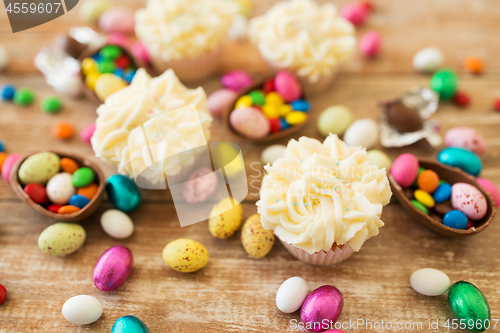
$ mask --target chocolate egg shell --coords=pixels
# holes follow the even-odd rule
[[[408,107],[400,101],[396,101],[385,106],[387,119],[390,124],[400,132],[403,133],[413,132],[421,130],[423,126],[423,122],[421,117],[418,111],[414,109]]]
[[[57,44],[70,56],[76,59],[82,54],[87,47],[87,46],[79,42],[73,38],[67,35],[61,35],[57,40]]]
[[[460,230],[447,227],[440,222],[427,215],[415,208],[411,202],[404,193],[404,191],[391,175],[389,177],[392,189],[395,196],[406,211],[417,221],[427,227],[437,232],[447,236],[455,236],[460,237],[474,235],[486,229],[493,220],[496,210],[492,196],[488,193],[479,185],[474,177],[457,168],[450,167],[430,159],[419,158],[420,167],[433,170],[437,173],[440,179],[452,184],[461,182],[470,184],[479,189],[486,198],[488,207],[486,215],[481,219],[475,222],[474,227],[467,230]]]

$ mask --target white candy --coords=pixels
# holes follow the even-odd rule
[[[370,119],[360,119],[351,124],[346,131],[343,138],[345,143],[350,146],[361,146],[367,149],[371,149],[377,144],[378,140],[378,126],[376,122]]]
[[[76,191],[72,183],[72,175],[68,173],[59,173],[52,177],[48,182],[46,188],[47,195],[51,202],[55,204],[63,205],[67,204]]]
[[[101,225],[104,231],[110,236],[117,239],[123,239],[127,238],[131,236],[134,230],[134,226],[132,221],[129,216],[121,211],[114,209],[110,209],[103,213],[101,217]]]
[[[410,283],[413,289],[417,292],[424,295],[429,296],[437,296],[445,293],[449,288],[451,283],[449,278],[446,274],[441,271],[431,268],[424,268],[416,271],[411,275],[410,279]]]
[[[6,49],[2,46],[0,44],[0,70],[1,72],[4,68],[5,69],[9,62],[9,56]]]
[[[438,49],[433,47],[429,47],[421,50],[414,56],[413,61],[413,66],[417,71],[422,72],[433,72],[437,70],[437,69],[441,67],[444,61],[444,56],[442,52]]]
[[[292,277],[283,282],[279,288],[276,295],[276,304],[279,310],[285,313],[292,313],[300,309],[309,292],[309,289],[307,283],[303,278],[299,277]]]
[[[278,144],[274,145],[271,145],[264,149],[261,155],[261,159],[263,164],[265,165],[269,164],[273,164],[276,160],[283,157],[285,152],[286,146]]]
[[[78,76],[72,75],[60,75],[57,81],[53,83],[53,88],[60,94],[70,97],[75,98],[80,96],[83,92],[83,88],[81,80]]]
[[[92,323],[98,320],[101,316],[103,312],[103,306],[101,302],[93,296],[85,295],[78,295],[80,296],[75,296],[67,300],[64,304],[62,308],[62,313],[65,319],[74,324],[80,325],[84,325]]]
[[[232,24],[228,30],[228,35],[229,39],[236,41],[241,40],[245,40],[247,36],[247,32],[248,20],[245,16],[241,15],[236,15],[233,20]]]

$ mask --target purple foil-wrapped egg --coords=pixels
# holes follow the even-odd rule
[[[230,72],[225,75],[221,78],[221,83],[225,88],[230,89],[237,92],[243,89],[247,88],[252,85],[252,79],[246,72],[239,70],[234,71]]]
[[[335,287],[330,285],[325,285],[316,289],[307,297],[302,306],[301,313],[301,319],[308,330],[315,332],[321,332],[327,329],[332,328],[342,312],[344,302],[343,301],[343,297],[339,290]]]
[[[123,284],[131,272],[133,264],[133,255],[130,249],[124,246],[118,245],[112,247],[105,252],[103,254],[98,260],[94,269],[93,276],[94,283],[97,288],[102,291],[113,291]]]

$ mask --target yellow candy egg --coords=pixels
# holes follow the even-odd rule
[[[225,198],[214,206],[210,214],[209,225],[209,230],[213,237],[221,239],[225,239],[231,236],[239,229],[242,219],[243,215],[243,211],[241,205],[237,203],[234,207],[231,198]]]
[[[97,80],[101,74],[99,72],[95,71],[94,72],[90,72],[85,78],[85,82],[88,87],[93,90],[94,90],[95,86],[95,84]]]
[[[272,104],[278,106],[284,104],[284,100],[282,96],[276,92],[269,92],[265,97],[265,104]]]
[[[81,66],[83,74],[87,75],[92,72],[97,71],[97,64],[95,60],[91,58],[85,58],[82,62]]]
[[[262,110],[264,114],[268,119],[272,119],[279,118],[279,115],[278,106],[271,104],[266,104],[262,106]]]
[[[284,117],[289,113],[293,110],[292,109],[291,105],[287,104],[283,104],[278,107],[278,112],[280,117]]]
[[[432,196],[428,193],[422,190],[416,190],[414,193],[414,195],[415,199],[424,205],[429,208],[433,208],[435,206],[435,202]]]
[[[189,239],[182,238],[184,239],[178,239],[167,244],[163,250],[162,255],[165,262],[173,269],[180,272],[187,273],[196,271],[204,267],[208,263],[209,257],[208,250],[199,242]]]
[[[237,100],[235,107],[238,108],[244,107],[248,107],[252,106],[253,102],[252,98],[248,95],[245,95],[241,97]]]
[[[114,74],[107,73],[99,76],[95,83],[95,92],[99,99],[103,101],[110,95],[119,90],[127,86],[126,82],[122,79]]]
[[[241,240],[244,248],[247,253],[251,256],[255,258],[261,258],[267,255],[271,250],[273,246],[275,241],[275,237],[272,230],[267,230],[263,228],[259,214],[254,214],[248,218],[243,226],[241,236]]]
[[[292,111],[286,115],[285,120],[291,125],[295,125],[300,124],[306,121],[307,117],[307,114],[303,112],[297,111]]]

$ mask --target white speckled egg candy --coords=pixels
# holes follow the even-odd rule
[[[79,325],[86,325],[94,322],[98,320],[101,316],[103,312],[103,305],[99,300],[92,296],[86,295],[79,295],[71,298],[67,300],[64,304],[62,308],[62,314],[66,320],[74,324]]]
[[[344,141],[347,145],[352,146],[361,146],[367,149],[371,149],[377,144],[378,140],[378,126],[376,122],[370,119],[360,119],[351,124],[344,134]]]
[[[279,144],[275,144],[277,145],[271,145],[264,149],[261,155],[261,158],[263,165],[272,164],[278,159],[283,157],[285,152],[286,146]]]
[[[134,226],[132,221],[129,216],[121,211],[114,209],[110,209],[103,213],[100,220],[103,230],[110,236],[117,239],[125,239],[131,236],[134,230]]]
[[[429,296],[437,296],[445,293],[449,288],[451,283],[449,278],[446,274],[441,271],[431,268],[424,268],[416,271],[411,275],[410,279],[410,283],[413,289],[417,292],[424,295]]]
[[[292,313],[300,309],[309,292],[309,289],[307,283],[303,278],[299,277],[292,277],[283,282],[279,288],[276,295],[276,304],[279,310],[285,313]]]
[[[72,196],[76,193],[76,191],[72,183],[72,175],[64,172],[54,175],[48,182],[46,187],[47,195],[51,202],[56,204],[63,205],[67,204]]]

